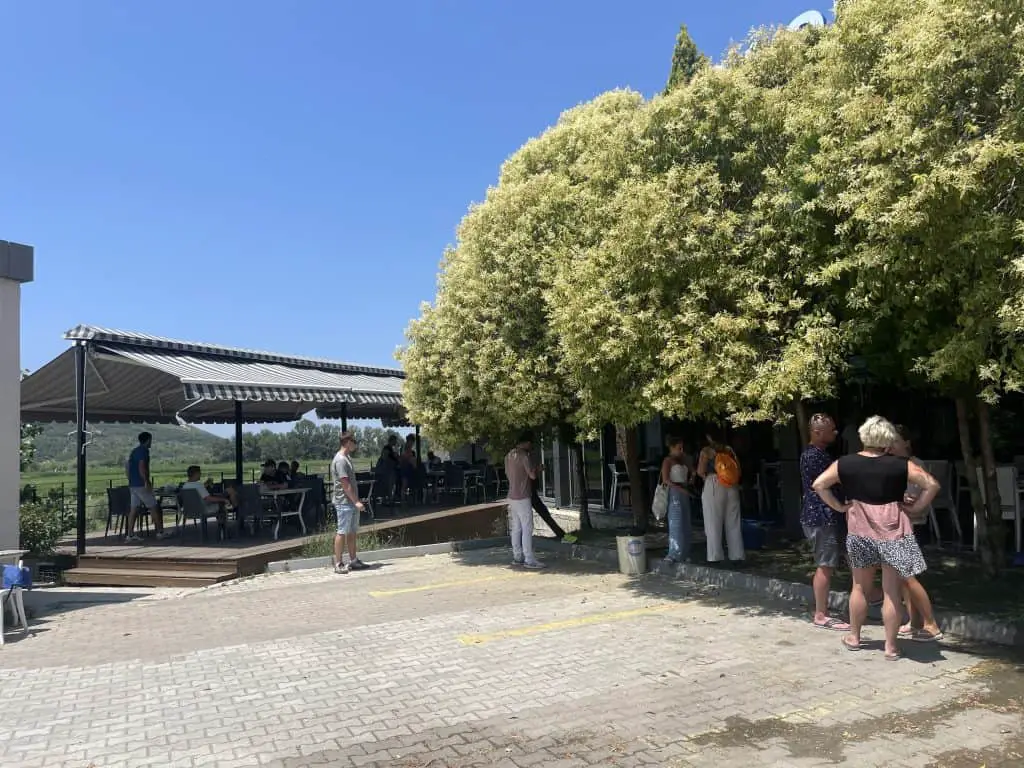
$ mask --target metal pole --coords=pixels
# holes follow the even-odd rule
[[[243,411],[241,401],[235,401],[234,405],[235,419],[235,459],[236,479],[239,489],[243,483]]]
[[[86,553],[86,483],[87,479],[86,466],[86,392],[85,369],[87,348],[84,343],[78,342],[75,346],[76,406],[76,458],[77,505],[76,514],[77,532],[76,549],[78,556]]]
[[[422,463],[421,442],[420,430],[420,426],[416,424],[415,429],[415,437],[416,453],[418,462]]]
[[[341,423],[342,431],[344,432],[348,431],[347,402],[343,402],[341,410]]]

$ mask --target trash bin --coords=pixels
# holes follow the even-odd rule
[[[763,549],[765,545],[766,533],[763,524],[759,521],[747,519],[742,519],[741,524],[742,535],[745,550],[757,551]]]
[[[618,559],[620,572],[626,575],[638,575],[646,573],[647,569],[645,540],[643,536],[617,536]]]

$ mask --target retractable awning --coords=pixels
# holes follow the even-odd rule
[[[179,341],[165,338],[80,325],[64,334],[66,339],[86,347],[86,410],[89,421],[126,421],[148,423],[172,423],[181,420],[191,423],[235,422],[235,402],[243,403],[245,422],[276,422],[297,420],[313,409],[325,417],[382,419],[392,424],[405,421],[400,389],[405,375],[400,369],[365,366],[323,359],[287,356],[258,351]],[[24,379],[21,386],[21,409],[22,421],[76,421],[75,350],[71,348]]]

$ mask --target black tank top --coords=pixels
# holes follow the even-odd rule
[[[848,500],[879,505],[902,501],[908,485],[908,459],[889,455],[872,457],[853,454],[839,458],[838,470],[842,487]]]

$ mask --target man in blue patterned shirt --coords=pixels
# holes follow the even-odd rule
[[[814,414],[810,421],[810,443],[801,455],[800,466],[803,490],[803,501],[800,520],[806,537],[811,544],[817,568],[812,583],[815,598],[814,625],[820,628],[839,631],[849,631],[849,624],[828,616],[828,601],[831,578],[840,561],[838,521],[834,512],[818,495],[812,488],[812,484],[834,461],[827,449],[835,440],[838,434],[834,420],[826,414]]]

